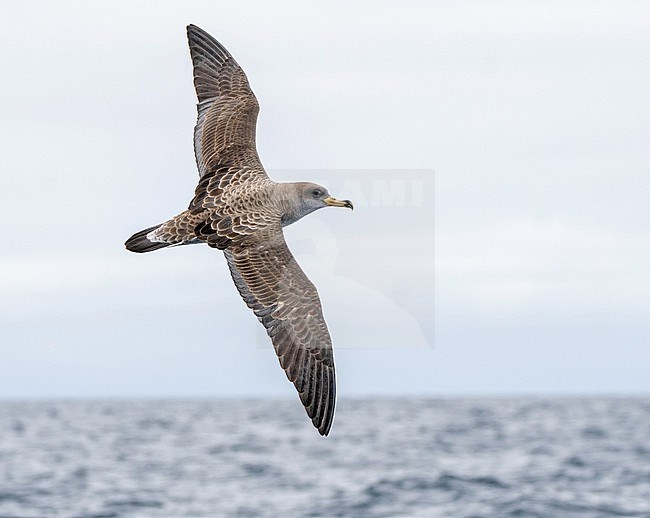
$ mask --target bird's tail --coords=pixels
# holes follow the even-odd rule
[[[161,227],[163,225],[157,225],[138,232],[129,238],[125,243],[127,250],[138,253],[143,253],[156,250],[170,246],[172,243],[150,240],[147,236]]]
[[[171,246],[176,246],[201,242],[195,232],[195,228],[205,220],[205,215],[202,213],[195,214],[188,210],[163,223],[143,230],[135,234],[126,241],[125,246],[130,251],[138,253],[143,253],[152,251]]]

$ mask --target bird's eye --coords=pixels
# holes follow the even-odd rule
[[[318,189],[314,189],[312,192],[312,195],[315,197],[320,197],[322,195],[322,191]]]

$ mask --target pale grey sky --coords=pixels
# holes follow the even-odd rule
[[[0,197],[3,242],[0,252],[0,397],[294,395],[257,321],[238,297],[220,252],[197,246],[140,255],[126,253],[122,243],[134,232],[180,212],[191,198],[197,177],[192,148],[195,102],[184,26],[195,23],[219,39],[242,65],[261,104],[257,149],[274,180],[310,179],[326,184],[335,195],[357,201],[356,211],[323,210],[287,229],[287,237],[301,264],[320,290],[335,346],[340,394],[647,393],[650,389],[650,210],[650,101],[650,6],[643,2],[334,2],[305,4],[297,2],[131,2],[128,7],[112,2],[0,3]],[[403,198],[386,195],[402,188]]]

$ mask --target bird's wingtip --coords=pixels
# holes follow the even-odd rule
[[[186,30],[188,37],[192,34],[201,33],[205,32],[201,29],[201,28],[196,25],[192,24],[188,24],[186,27]]]

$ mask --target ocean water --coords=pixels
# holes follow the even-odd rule
[[[73,516],[119,517],[228,516],[295,517],[306,516],[377,517],[414,516],[432,517],[577,516],[650,516],[650,398],[454,398],[436,399],[340,400],[331,437],[321,438],[310,425],[298,401],[247,400],[154,401],[0,402],[0,516],[40,517]]]

